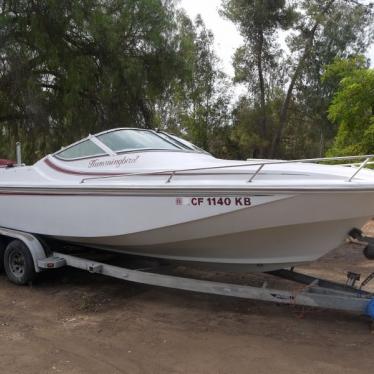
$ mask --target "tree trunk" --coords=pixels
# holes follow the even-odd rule
[[[259,37],[257,47],[257,65],[259,80],[260,96],[261,118],[260,122],[261,128],[261,134],[265,140],[267,136],[267,116],[266,107],[265,90],[265,86],[263,74],[262,61],[263,39],[263,30],[261,29],[258,36]],[[261,149],[261,153],[260,157],[263,157],[267,150]]]
[[[143,116],[144,122],[144,127],[148,129],[153,129],[154,126],[153,115],[152,111],[145,100],[140,98],[138,101],[138,104],[141,112]]]
[[[300,59],[297,65],[287,90],[286,96],[283,102],[280,113],[279,118],[279,125],[272,142],[270,153],[270,157],[272,158],[276,156],[282,136],[288,117],[288,112],[292,97],[294,87],[304,67],[305,60],[308,56],[313,43],[315,32],[318,26],[317,22],[312,29],[309,37],[305,46],[303,54]]]
[[[304,51],[300,59],[292,76],[289,86],[287,90],[286,96],[282,105],[279,117],[279,125],[272,142],[270,153],[270,158],[276,157],[284,129],[287,122],[288,116],[288,112],[292,97],[294,87],[304,67],[305,61],[308,56],[313,45],[315,34],[317,29],[321,21],[317,20],[311,29],[305,45]],[[321,11],[321,15],[328,11],[333,4],[335,0],[332,0],[326,4],[326,5]]]

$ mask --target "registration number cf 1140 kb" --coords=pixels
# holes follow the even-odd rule
[[[204,206],[244,206],[251,206],[251,201],[250,197],[194,197],[192,198],[176,198],[176,205]]]

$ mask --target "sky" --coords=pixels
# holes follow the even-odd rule
[[[215,39],[215,48],[217,55],[221,60],[223,70],[231,77],[233,77],[232,58],[234,52],[242,43],[242,39],[238,31],[233,23],[222,18],[218,13],[218,9],[220,8],[221,0],[180,0],[180,6],[184,8],[191,19],[195,18],[197,14],[201,15],[207,27],[214,33]],[[373,44],[367,54],[367,55],[371,60],[371,65],[374,66],[374,44]]]
[[[220,8],[221,0],[180,0],[180,4],[186,11],[189,17],[193,20],[199,14],[201,15],[208,29],[209,29],[213,32],[215,39],[215,49],[218,56],[222,61],[222,67],[227,74],[232,77],[234,72],[232,66],[232,57],[235,51],[242,43],[242,39],[234,24],[231,22],[226,20],[219,15],[218,10]]]

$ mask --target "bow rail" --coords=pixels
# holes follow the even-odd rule
[[[374,154],[369,155],[351,156],[328,157],[322,158],[299,159],[293,160],[261,160],[261,162],[242,163],[231,165],[223,165],[206,167],[179,169],[163,170],[147,172],[140,172],[122,173],[114,175],[83,178],[80,183],[82,184],[91,180],[97,180],[119,178],[129,176],[139,176],[162,175],[168,176],[166,183],[170,183],[173,177],[179,173],[216,170],[223,169],[236,168],[246,166],[259,166],[254,172],[247,172],[250,176],[248,183],[252,182],[260,173],[265,166],[272,165],[296,163],[314,163],[334,161],[365,160],[360,163],[353,163],[347,164],[343,162],[334,164],[337,165],[357,168],[352,175],[348,178],[347,182],[351,182],[363,168],[368,165],[373,164],[370,160],[374,158]]]

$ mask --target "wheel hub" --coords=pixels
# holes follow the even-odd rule
[[[21,276],[24,274],[25,268],[25,259],[22,253],[18,252],[15,252],[11,254],[9,264],[10,264],[10,268],[13,274],[17,276]]]

